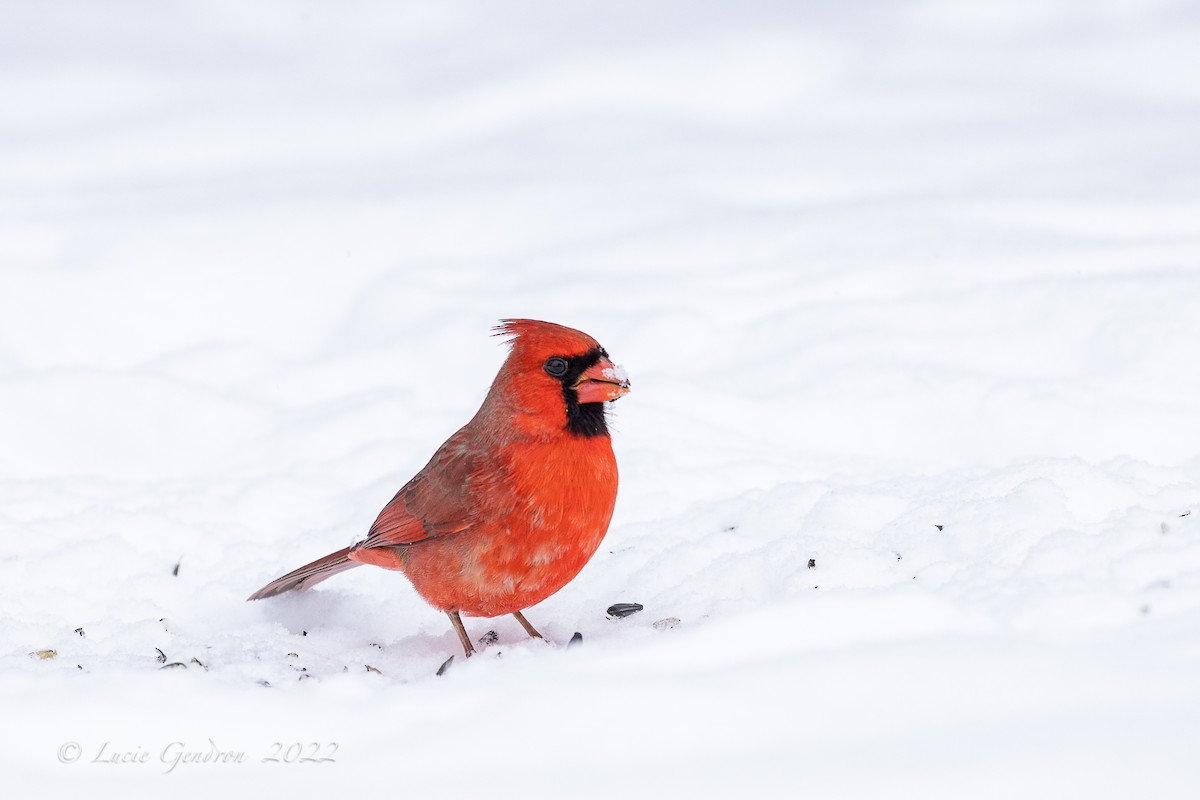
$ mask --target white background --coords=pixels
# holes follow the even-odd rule
[[[23,796],[304,796],[336,791],[360,797],[1195,797],[1200,791],[1200,371],[1200,13],[1187,2],[945,2],[897,3],[5,3],[0,14],[0,756],[7,787]],[[613,408],[622,493],[606,545],[574,583],[527,614],[556,644],[528,642],[512,619],[466,621],[475,637],[494,628],[500,642],[438,679],[433,672],[459,646],[443,615],[425,606],[400,575],[363,568],[310,592],[247,605],[245,596],[271,578],[360,536],[384,502],[477,407],[504,353],[489,327],[512,315],[553,320],[589,331],[631,372],[634,391]],[[334,763],[262,764],[277,743],[338,744]],[[242,752],[242,763],[164,764],[173,742],[189,752]],[[644,603],[644,612],[615,623],[603,611],[617,601]],[[119,752],[146,763],[95,763]]]

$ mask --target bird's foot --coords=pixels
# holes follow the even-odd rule
[[[512,614],[521,625],[529,636],[535,638],[544,639],[544,637],[528,622],[520,611],[519,611]]]
[[[476,652],[462,622],[459,612],[456,610],[449,610],[447,613],[464,649],[465,657],[469,658]]]

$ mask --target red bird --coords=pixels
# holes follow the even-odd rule
[[[509,354],[476,416],[442,445],[427,464],[384,507],[364,540],[317,560],[267,584],[247,599],[261,599],[294,589],[304,590],[335,574],[367,563],[403,572],[426,602],[447,613],[468,657],[475,651],[459,614],[488,617],[512,614],[531,637],[541,637],[520,612],[550,596],[574,578],[597,550],[609,526],[617,495],[618,475],[603,405],[629,392],[628,378],[593,338],[572,328],[535,320],[503,320],[496,332],[511,337]]]

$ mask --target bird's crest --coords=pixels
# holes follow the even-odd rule
[[[596,340],[583,332],[564,326],[543,321],[526,319],[504,319],[494,329],[495,335],[505,337],[510,347],[515,350],[528,348],[539,350],[548,347],[566,352],[586,352],[600,346]]]

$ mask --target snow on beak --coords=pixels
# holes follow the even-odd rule
[[[613,401],[630,391],[630,383],[628,377],[623,368],[613,364],[607,357],[601,357],[594,365],[582,373],[574,386],[580,404]]]

